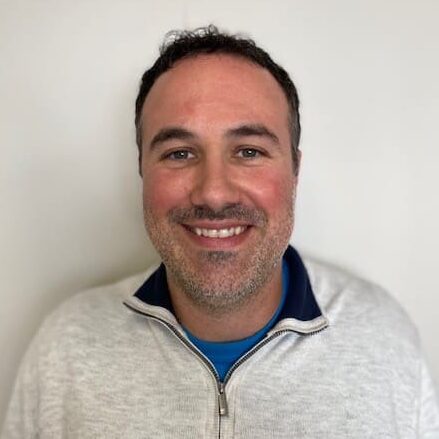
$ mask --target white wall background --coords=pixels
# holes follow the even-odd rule
[[[0,0],[0,425],[19,361],[43,316],[72,293],[87,287],[114,280],[145,268],[155,256],[145,238],[140,207],[140,181],[137,175],[133,123],[133,104],[140,75],[153,60],[162,37],[169,29],[203,25],[212,22],[227,30],[248,32],[293,74],[303,102],[303,164],[298,205],[298,222],[293,240],[299,248],[315,256],[332,261],[386,286],[401,302],[418,325],[434,375],[439,380],[439,348],[436,336],[439,328],[439,284],[437,251],[439,247],[439,123],[439,3],[434,0],[373,0],[207,1],[195,0],[93,1],[49,0],[32,1]]]

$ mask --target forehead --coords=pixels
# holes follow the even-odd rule
[[[288,104],[283,90],[269,71],[241,57],[224,54],[210,54],[197,56],[178,61],[173,67],[158,78],[146,98],[142,112],[142,130],[145,136],[167,124],[192,125],[191,128],[221,127],[232,124],[244,122],[252,122],[270,124],[273,129],[288,130]]]

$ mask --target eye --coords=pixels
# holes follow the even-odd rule
[[[178,161],[182,160],[186,160],[190,159],[194,157],[193,153],[187,150],[175,150],[165,154],[163,158],[166,159]]]
[[[257,149],[249,147],[245,147],[238,150],[237,154],[240,158],[249,159],[260,157],[262,154],[262,152]]]

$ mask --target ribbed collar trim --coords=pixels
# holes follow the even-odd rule
[[[278,322],[270,332],[290,329],[304,334],[313,332],[323,329],[328,325],[328,321],[323,315],[317,302],[311,285],[307,271],[299,254],[292,246],[288,246],[284,256],[289,268],[289,288],[284,306],[278,318]],[[134,295],[125,300],[124,304],[134,311],[156,317],[175,325],[177,322],[168,286],[166,274],[166,267],[162,263],[146,280]]]

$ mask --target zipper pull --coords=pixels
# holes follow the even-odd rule
[[[218,396],[219,410],[219,415],[222,416],[226,416],[228,412],[227,402],[225,390],[224,385],[223,383],[220,383]]]

